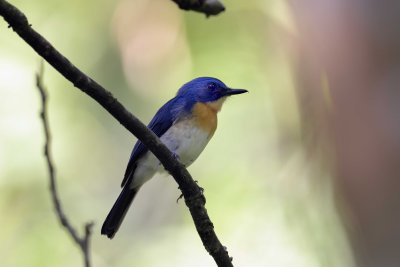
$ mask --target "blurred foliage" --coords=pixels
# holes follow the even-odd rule
[[[206,19],[202,14],[179,11],[174,3],[165,0],[75,1],[48,0],[28,1],[15,0],[11,2],[24,11],[35,28],[76,65],[108,89],[144,122],[148,122],[159,106],[173,96],[180,85],[196,76],[216,76],[233,88],[247,88],[251,93],[229,100],[219,116],[219,128],[210,144],[189,171],[205,190],[208,210],[223,244],[227,246],[236,266],[351,266],[351,255],[334,206],[329,172],[308,158],[302,144],[294,81],[291,74],[290,41],[297,34],[284,1],[228,1],[227,11],[216,17]],[[48,65],[44,74],[50,97],[50,120],[54,143],[53,150],[61,196],[66,212],[77,226],[88,220],[96,222],[92,244],[93,266],[215,266],[203,248],[184,203],[174,204],[180,193],[174,181],[166,175],[161,175],[147,184],[138,196],[117,236],[111,241],[100,235],[100,227],[119,191],[119,187],[131,149],[136,139],[98,105],[77,90]],[[1,20],[0,25],[0,189],[0,213],[3,221],[0,230],[0,256],[3,266],[80,266],[82,260],[78,250],[58,224],[50,201],[47,172],[42,154],[44,139],[38,115],[39,99],[34,83],[34,75],[41,59]]]

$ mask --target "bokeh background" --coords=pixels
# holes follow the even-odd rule
[[[216,76],[232,87],[248,89],[251,93],[229,99],[219,116],[219,128],[203,154],[189,169],[195,179],[205,188],[206,206],[217,233],[233,258],[235,266],[317,267],[400,266],[400,100],[399,86],[400,32],[398,25],[400,6],[393,1],[383,1],[385,5],[373,1],[317,0],[289,1],[278,0],[226,1],[227,12],[207,19],[201,14],[179,10],[171,0],[125,0],[83,1],[39,0],[35,1],[13,0],[14,4],[26,13],[32,25],[77,66],[113,93],[130,111],[147,123],[162,104],[172,97],[183,83],[197,76]],[[95,221],[92,243],[93,266],[216,266],[203,248],[184,202],[174,202],[180,193],[174,180],[167,175],[158,175],[141,190],[116,237],[111,241],[100,235],[101,224],[120,191],[119,187],[135,138],[96,103],[76,89],[50,67],[45,65],[45,80],[50,96],[49,108],[54,157],[60,194],[66,213],[80,231],[85,221]],[[43,153],[44,138],[39,117],[40,102],[34,79],[41,59],[1,20],[0,25],[0,248],[1,266],[82,266],[81,255],[55,217],[48,189],[48,176]]]

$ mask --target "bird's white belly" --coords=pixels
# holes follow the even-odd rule
[[[193,163],[204,149],[211,137],[211,134],[200,128],[193,122],[189,120],[184,120],[173,125],[160,139],[178,158],[180,162],[186,166],[186,167]],[[158,160],[151,152],[147,152],[143,158],[138,161],[138,165],[135,171],[134,178],[130,187],[134,188],[140,186],[150,179],[158,171],[165,170]]]
[[[200,128],[195,124],[190,121],[183,121],[173,126],[161,137],[161,141],[173,152],[179,157],[180,162],[187,166],[194,162],[204,149],[210,139],[210,133],[207,132]]]

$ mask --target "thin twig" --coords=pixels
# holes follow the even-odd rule
[[[185,10],[192,10],[198,12],[203,13],[208,17],[212,15],[217,15],[225,10],[225,8],[221,1],[217,0],[171,0],[174,2],[182,9]]]
[[[43,58],[76,87],[96,101],[127,129],[141,141],[160,161],[166,170],[170,173],[177,183],[184,196],[186,205],[189,209],[198,233],[207,252],[212,256],[219,267],[233,267],[232,260],[226,249],[219,240],[214,230],[214,228],[205,208],[205,199],[201,190],[184,166],[179,162],[171,152],[159,139],[154,133],[150,130],[137,118],[132,114],[107,90],[80,70],[58,51],[42,36],[32,28],[24,14],[14,6],[4,0],[0,0],[0,15],[8,22],[10,27]]]
[[[85,230],[82,237],[79,236],[75,228],[71,224],[68,218],[65,214],[62,207],[58,194],[57,186],[56,181],[56,174],[55,169],[53,163],[51,152],[51,139],[50,128],[48,119],[47,106],[47,95],[46,90],[43,84],[43,63],[42,63],[39,71],[36,75],[36,86],[40,92],[42,109],[41,110],[40,115],[42,122],[45,136],[45,140],[44,153],[46,159],[49,175],[50,186],[49,188],[56,215],[58,219],[62,225],[67,231],[74,241],[80,248],[84,259],[84,267],[90,267],[90,252],[89,248],[90,244],[91,230],[94,223],[86,223],[84,226]]]

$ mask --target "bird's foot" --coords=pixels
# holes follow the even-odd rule
[[[206,203],[206,199],[203,193],[204,193],[204,188],[203,188],[199,186],[198,187],[200,191],[200,196],[202,199],[204,203]]]
[[[199,186],[198,186],[201,193],[201,195],[203,195],[204,189],[205,188],[203,188]]]
[[[177,198],[176,202],[178,205],[179,200],[183,198],[185,196],[182,194]]]
[[[200,196],[203,200],[205,203],[205,198],[203,192],[204,194],[204,188],[203,188],[199,186],[198,187],[200,192]],[[177,198],[176,203],[178,203],[180,199],[181,199],[185,196],[183,194],[179,194],[181,195]],[[198,181],[196,180],[193,181],[197,184],[198,184]],[[177,188],[180,189],[180,187]]]
[[[198,181],[196,180],[193,181],[197,184],[200,191],[201,195],[203,195],[204,189],[205,188],[203,188],[198,185]]]

